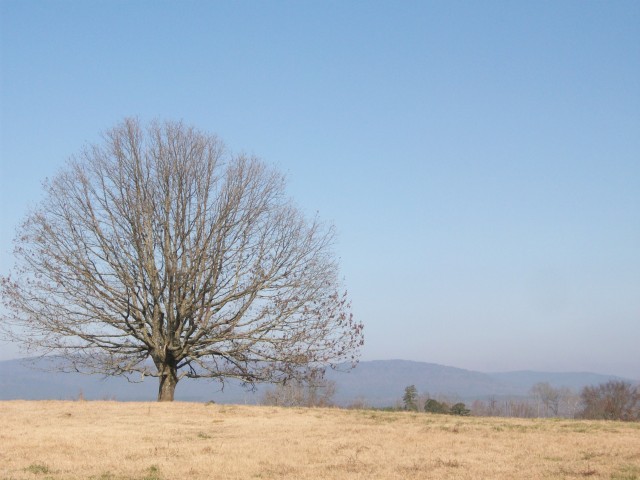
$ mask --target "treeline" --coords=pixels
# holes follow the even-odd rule
[[[580,396],[567,387],[554,387],[545,381],[536,384],[531,388],[529,398],[509,398],[499,400],[495,397],[490,397],[486,400],[475,400],[472,405],[472,410],[475,416],[491,416],[533,418],[558,417],[567,418],[574,418],[581,409],[581,400]]]
[[[471,411],[467,409],[465,404],[461,402],[457,402],[452,405],[445,401],[441,401],[431,398],[427,398],[424,402],[423,407],[415,385],[406,386],[403,397],[404,409],[414,411],[422,411],[431,413],[448,414],[464,416],[470,415]]]
[[[573,417],[578,410],[580,398],[567,388],[553,388],[547,383],[539,383],[532,388],[529,397],[505,398],[490,397],[485,400],[475,399],[468,409],[464,403],[443,395],[436,395],[434,399],[428,394],[420,394],[414,385],[406,386],[401,402],[395,409],[433,413],[461,415],[534,418],[539,417]]]
[[[632,387],[629,383],[621,381],[611,381],[606,383],[595,386],[591,386],[585,387],[582,391],[581,396],[583,408],[577,416],[578,418],[631,421],[640,421],[640,386]]]
[[[463,403],[455,403],[451,408],[445,400],[427,399],[422,410],[426,412],[460,414],[464,412],[476,416],[493,416],[530,418],[553,417],[631,421],[640,421],[640,386],[634,386],[627,382],[614,380],[594,386],[586,386],[578,395],[565,387],[556,388],[545,382],[534,385],[530,392],[530,398],[518,399],[511,398],[500,401],[494,397],[484,400],[474,400],[469,411]],[[404,409],[417,411],[421,410],[417,389],[413,385],[406,387],[403,397]]]
[[[550,417],[633,421],[640,421],[640,386],[634,386],[627,382],[614,380],[598,385],[584,387],[579,394],[565,387],[554,387],[545,382],[534,385],[530,391],[530,397],[499,399],[492,396],[485,400],[476,400],[468,407],[465,403],[440,396],[419,393],[415,385],[408,385],[396,405],[385,408],[387,410],[401,410],[439,414],[532,418]],[[264,393],[261,404],[281,406],[326,407],[335,406],[333,399],[336,389],[334,382],[323,379],[309,383],[292,382],[274,387]],[[369,408],[365,399],[358,399],[346,408]]]

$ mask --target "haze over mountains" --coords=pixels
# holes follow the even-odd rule
[[[526,371],[497,373],[484,373],[430,363],[396,360],[362,361],[350,372],[329,371],[326,376],[337,384],[335,402],[340,405],[347,405],[360,400],[373,407],[392,406],[398,403],[406,386],[414,384],[420,393],[434,396],[443,395],[457,400],[466,401],[491,397],[527,397],[532,386],[539,382],[547,382],[555,387],[565,386],[577,392],[586,385],[593,385],[620,377],[584,372],[555,373]],[[121,401],[146,401],[155,400],[157,392],[157,378],[148,378],[142,383],[131,383],[122,378],[104,378],[100,376],[46,371],[46,364],[41,360],[9,360],[0,362],[0,400],[23,399],[74,399],[81,395],[87,399],[113,399]],[[264,392],[270,386],[261,386],[254,392],[248,391],[235,382],[227,382],[223,391],[219,383],[202,380],[183,379],[178,385],[176,392],[176,401],[206,401],[213,400],[218,403],[259,403]]]

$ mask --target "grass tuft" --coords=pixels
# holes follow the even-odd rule
[[[611,480],[640,480],[640,466],[636,465],[624,465],[611,475]]]
[[[48,466],[47,466],[43,464],[31,464],[24,470],[31,473],[36,474],[44,474],[51,473],[51,471]]]
[[[445,460],[439,459],[436,460],[436,466],[438,467],[451,468],[458,468],[462,466],[461,462],[457,461],[459,460],[451,459]]]
[[[115,480],[116,478],[117,477],[110,472],[105,472],[98,476],[94,476],[88,477],[92,480]]]
[[[143,480],[161,480],[159,467],[156,465],[152,465],[147,469],[147,474],[141,479]]]

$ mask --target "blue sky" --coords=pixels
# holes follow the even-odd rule
[[[1,73],[0,116],[0,273],[10,272],[13,232],[27,211],[41,199],[41,182],[64,166],[65,160],[127,116],[181,120],[219,135],[233,151],[254,153],[288,173],[290,194],[303,210],[335,224],[340,235],[336,247],[355,315],[366,324],[363,359],[404,358],[482,370],[588,370],[640,379],[640,3],[636,1],[498,1],[265,1],[0,1]],[[0,360],[20,355],[14,346],[0,343]]]

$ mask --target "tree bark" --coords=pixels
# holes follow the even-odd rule
[[[174,394],[177,383],[178,383],[177,370],[175,367],[165,367],[162,373],[159,378],[159,382],[158,401],[160,402],[169,401],[169,402],[174,400]]]

